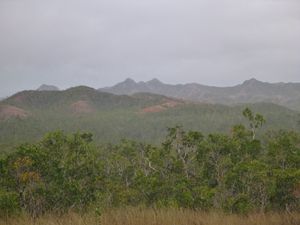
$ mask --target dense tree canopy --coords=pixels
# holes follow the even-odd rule
[[[170,129],[167,136],[161,145],[152,145],[128,140],[124,140],[117,145],[94,146],[92,134],[88,133],[78,133],[67,135],[60,131],[49,133],[38,143],[21,145],[14,152],[0,158],[0,214],[7,214],[22,210],[26,211],[32,215],[37,216],[45,212],[52,211],[61,213],[71,209],[81,211],[90,208],[99,208],[142,205],[156,207],[183,207],[206,210],[216,209],[234,213],[246,213],[252,211],[283,210],[300,210],[299,188],[300,180],[300,134],[293,131],[271,131],[262,136],[255,135],[256,130],[262,126],[265,120],[261,115],[252,113],[250,109],[246,109],[243,114],[249,121],[248,125],[235,125],[229,134],[216,133],[205,135],[197,131],[185,131],[180,125]]]

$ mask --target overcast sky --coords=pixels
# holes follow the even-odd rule
[[[139,81],[145,81],[155,77],[166,83],[183,83],[196,82],[209,85],[222,86],[234,85],[252,77],[264,81],[275,82],[279,81],[292,82],[300,82],[300,0],[295,0],[0,0],[0,96],[6,96],[23,89],[35,89],[42,83],[51,84],[64,88],[81,84],[97,88],[112,85],[129,77]]]

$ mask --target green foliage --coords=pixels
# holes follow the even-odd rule
[[[31,145],[23,145],[18,148],[16,152],[8,156],[6,163],[7,167],[6,172],[12,182],[6,186],[15,192],[20,194],[19,200],[22,207],[31,214],[35,216],[49,210],[54,211],[64,211],[70,208],[83,210],[90,203],[95,200],[96,188],[99,182],[98,179],[99,178],[94,155],[90,145],[91,135],[86,133],[82,134],[78,133],[70,136],[66,136],[61,132],[54,132],[47,135],[41,142]]]
[[[300,177],[300,173],[299,164],[297,168],[296,168],[284,170],[280,170],[276,169],[274,171],[275,183],[274,188],[271,193],[271,197],[270,200],[272,203],[273,207],[278,209],[281,210],[287,210],[287,211],[300,209],[299,208],[300,206],[300,202],[299,198],[300,196],[299,191]]]
[[[266,122],[264,118],[261,114],[256,114],[254,115],[252,111],[248,108],[245,108],[243,112],[243,116],[247,118],[249,122],[249,126],[251,130],[252,134],[253,141],[255,139],[256,131],[256,129],[262,127],[262,125]]]
[[[5,217],[16,213],[20,211],[20,205],[19,207],[18,197],[17,193],[13,192],[9,192],[5,190],[0,189],[0,217]]]
[[[35,217],[49,211],[62,213],[71,210],[83,211],[90,207],[97,206],[95,211],[99,213],[104,208],[112,207],[137,206],[188,208],[207,210],[215,209],[233,213],[241,213],[245,214],[252,211],[284,210],[291,211],[300,209],[299,197],[300,181],[300,134],[294,131],[276,131],[269,132],[265,135],[253,135],[253,128],[258,129],[262,124],[262,117],[255,116],[251,110],[243,111],[252,124],[248,128],[242,124],[234,126],[229,134],[219,133],[213,133],[206,135],[197,131],[185,131],[181,125],[169,128],[165,140],[159,145],[154,145],[128,140],[123,140],[117,144],[109,144],[98,147],[93,146],[93,137],[91,133],[77,133],[69,135],[59,131],[49,133],[40,141],[34,144],[24,144],[18,147],[15,151],[0,159],[0,181],[1,189],[0,196],[1,202],[0,207],[1,213],[12,213],[11,209],[23,209]]]
[[[231,213],[238,213],[245,214],[249,212],[249,211],[253,209],[250,198],[245,194],[241,194],[227,198],[223,206],[224,210]]]

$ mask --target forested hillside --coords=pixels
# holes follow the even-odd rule
[[[227,106],[219,104],[210,104],[190,102],[148,93],[140,93],[129,96],[104,93],[88,87],[81,86],[62,91],[24,91],[16,94],[7,99],[0,102],[0,146],[5,149],[26,141],[36,141],[46,133],[55,130],[63,130],[67,132],[85,131],[92,132],[96,143],[117,142],[124,138],[153,143],[159,143],[167,133],[167,128],[180,125],[187,129],[200,130],[206,134],[210,132],[229,132],[232,126],[245,121],[240,112],[244,107],[249,106],[254,110],[265,115],[267,121],[263,129],[283,129],[300,130],[300,117],[298,112],[270,103],[242,104],[234,106]]]

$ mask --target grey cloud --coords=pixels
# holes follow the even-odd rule
[[[131,77],[137,80],[146,80],[155,77],[165,82],[176,83],[196,82],[222,86],[235,84],[254,76],[265,81],[299,81],[300,62],[300,2],[295,0],[137,0],[44,0],[0,0],[0,96],[7,95],[22,89],[36,88],[41,83],[55,84],[62,88],[82,84],[89,85],[97,88],[113,84],[127,77]]]

